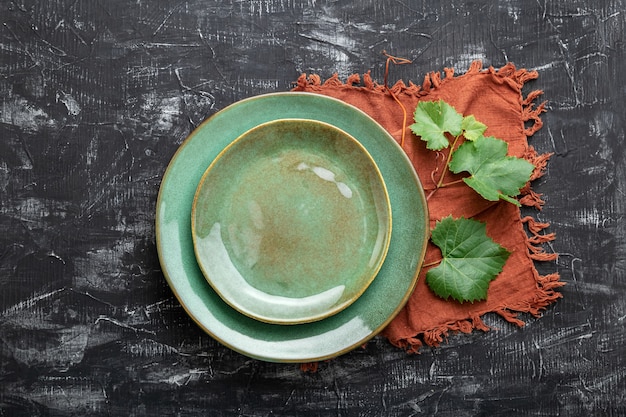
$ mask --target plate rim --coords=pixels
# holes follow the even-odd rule
[[[424,259],[429,233],[429,224],[428,207],[422,184],[405,152],[386,129],[364,111],[340,99],[310,92],[289,92],[285,91],[257,95],[237,101],[220,110],[205,120],[192,131],[177,148],[170,159],[162,177],[157,197],[155,222],[157,252],[162,271],[169,286],[175,296],[188,315],[203,331],[223,345],[234,351],[252,358],[272,362],[291,363],[319,361],[339,356],[350,351],[366,342],[378,334],[392,321],[405,305],[415,288]],[[407,289],[393,310],[373,329],[366,329],[370,332],[360,339],[350,342],[344,347],[322,354],[311,353],[307,356],[300,356],[280,357],[251,351],[221,337],[205,325],[189,305],[193,300],[184,300],[180,290],[170,275],[163,252],[162,231],[163,226],[160,222],[163,210],[164,187],[168,182],[176,163],[187,146],[198,137],[200,132],[213,122],[218,116],[226,114],[235,107],[263,99],[304,98],[308,96],[313,100],[317,100],[333,102],[337,105],[348,109],[371,123],[378,128],[380,135],[387,145],[395,148],[408,167],[413,181],[412,191],[416,192],[422,206],[423,216],[423,235],[420,240],[421,244],[420,254],[413,254],[412,275]],[[320,321],[298,326],[315,326],[344,314],[356,307],[352,305],[339,314]],[[328,331],[310,337],[316,337],[328,335]],[[294,340],[276,342],[266,341],[270,343],[288,343]],[[307,116],[314,120],[321,120],[311,115]],[[383,174],[388,188],[392,188]],[[373,159],[377,160],[378,156],[373,154]],[[261,322],[257,323],[269,326],[273,326]],[[393,244],[393,235],[391,243],[390,248]],[[276,117],[269,120],[280,119]],[[210,285],[205,281],[206,286]]]
[[[193,198],[191,217],[191,223],[194,254],[204,277],[214,290],[226,303],[239,312],[252,318],[265,323],[287,325],[310,323],[324,319],[338,313],[353,304],[367,289],[375,279],[383,264],[390,246],[393,227],[392,221],[393,217],[389,195],[386,183],[374,158],[362,143],[357,140],[354,136],[339,127],[323,121],[311,119],[288,117],[263,122],[247,130],[237,137],[221,150],[202,174]],[[359,149],[363,156],[372,166],[375,178],[381,189],[383,198],[380,205],[384,211],[382,217],[388,218],[377,229],[383,229],[385,234],[382,247],[378,248],[378,254],[376,264],[369,269],[364,280],[364,284],[359,286],[350,297],[339,304],[335,304],[330,308],[321,313],[294,319],[283,319],[266,316],[247,310],[234,300],[230,299],[224,295],[210,277],[198,252],[198,246],[196,228],[196,208],[201,189],[208,176],[214,169],[216,164],[225,154],[229,152],[251,132],[262,127],[280,122],[311,123],[319,124],[337,131]]]

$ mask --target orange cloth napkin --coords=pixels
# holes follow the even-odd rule
[[[451,331],[470,332],[474,329],[490,330],[480,317],[486,313],[495,312],[511,323],[521,326],[525,323],[518,317],[521,312],[535,316],[561,296],[556,290],[562,283],[557,273],[541,276],[535,268],[534,261],[554,261],[558,255],[544,251],[542,244],[555,238],[554,233],[544,233],[549,224],[539,222],[529,216],[521,217],[519,208],[510,203],[486,201],[464,183],[453,186],[439,189],[428,201],[431,229],[436,221],[451,214],[455,217],[471,217],[486,223],[488,236],[512,252],[502,272],[490,285],[486,301],[462,304],[455,301],[445,301],[430,291],[425,282],[425,269],[421,272],[417,286],[405,307],[382,333],[393,344],[410,352],[418,352],[423,345],[438,346]],[[435,187],[431,175],[441,169],[446,156],[426,149],[425,143],[415,136],[408,127],[412,122],[412,115],[419,101],[444,100],[465,115],[472,115],[489,127],[485,134],[508,141],[510,155],[525,158],[536,166],[531,181],[542,176],[550,154],[539,155],[526,140],[541,127],[540,114],[545,111],[544,104],[535,105],[535,101],[542,91],[533,91],[523,98],[522,87],[527,81],[537,78],[537,72],[518,69],[511,63],[497,70],[493,68],[483,69],[481,62],[474,62],[466,73],[456,77],[452,69],[427,74],[421,85],[398,83],[388,89],[372,80],[369,73],[363,76],[351,75],[344,84],[336,75],[322,83],[318,75],[301,75],[294,90],[319,93],[340,99],[361,109],[375,119],[400,143],[404,125],[405,131],[404,148],[415,168],[427,193]],[[527,184],[520,197],[520,203],[540,210],[544,201]],[[441,259],[441,252],[430,243],[426,255],[425,264]],[[395,101],[389,89],[407,110],[407,122],[405,127],[401,106]]]

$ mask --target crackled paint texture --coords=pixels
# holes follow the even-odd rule
[[[624,82],[626,7],[624,0],[514,0],[473,2],[273,0],[210,1],[78,0],[0,0],[0,359],[0,416],[101,416],[118,415],[305,416],[626,415],[626,175]],[[534,187],[545,194],[546,204],[539,216],[558,236],[551,249],[561,254],[557,264],[538,265],[542,272],[558,271],[567,284],[561,291],[564,298],[521,330],[490,315],[484,319],[495,331],[451,336],[443,346],[411,357],[379,338],[358,350],[321,365],[317,374],[302,373],[297,366],[262,363],[231,352],[200,331],[185,313],[169,289],[160,270],[154,242],[154,210],[160,179],[170,158],[190,131],[206,118],[235,101],[256,94],[288,90],[301,72],[341,76],[371,70],[374,79],[383,80],[384,51],[413,60],[413,64],[391,68],[390,79],[421,82],[425,73],[451,66],[461,74],[474,59],[496,67],[508,62],[539,71],[540,78],[529,87],[544,90],[548,106],[543,128],[530,141],[541,152],[554,152],[547,174]]]

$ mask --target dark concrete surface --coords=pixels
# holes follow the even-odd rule
[[[259,0],[202,1],[126,0],[0,0],[0,416],[622,416],[626,415],[626,129],[625,44],[626,3],[622,0],[397,1]],[[543,128],[530,139],[539,152],[555,152],[546,175],[535,184],[535,190],[544,193],[545,207],[537,216],[558,236],[550,249],[561,254],[557,262],[538,266],[543,273],[558,271],[567,285],[560,290],[564,297],[522,330],[494,316],[484,318],[496,331],[451,336],[441,347],[410,356],[377,337],[365,347],[320,365],[317,373],[302,373],[296,365],[264,363],[236,354],[207,336],[190,320],[170,290],[160,270],[154,239],[154,210],[161,176],[180,143],[201,121],[235,101],[262,93],[289,90],[300,73],[316,73],[325,78],[337,72],[341,78],[371,70],[373,78],[382,82],[385,61],[382,50],[414,61],[391,69],[390,80],[421,81],[427,72],[453,66],[461,74],[475,58],[498,68],[509,61],[540,74],[527,88],[544,90],[548,105]]]

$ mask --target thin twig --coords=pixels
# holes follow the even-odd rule
[[[462,178],[457,180],[456,180],[445,183],[442,183],[440,186],[440,188],[444,188],[450,186],[460,183],[464,182],[464,178]]]
[[[404,58],[400,58],[390,55],[385,51],[383,51],[383,55],[387,57],[385,68],[384,81],[384,85],[385,89],[389,92],[392,97],[398,104],[401,108],[403,113],[403,121],[401,137],[400,146],[404,148],[405,139],[407,122],[407,112],[405,107],[391,90],[388,85],[389,64],[392,63],[396,65],[409,64],[413,61]]]
[[[441,262],[441,260],[437,260],[429,263],[422,264],[422,270],[423,268],[427,268],[440,264]]]
[[[456,146],[462,135],[458,135],[460,136],[456,136],[451,146],[448,154],[441,174],[435,188],[428,195],[426,198],[427,202],[433,194],[439,189],[445,187],[461,182],[463,180],[457,180],[446,183],[444,183],[445,177],[450,168],[448,168]],[[434,183],[434,174],[435,173],[431,174],[431,178]]]
[[[442,174],[437,185],[437,188],[441,188],[443,183],[444,178],[448,171],[448,167],[450,163],[453,154],[457,143],[462,135],[456,136],[452,144],[446,160]]]

